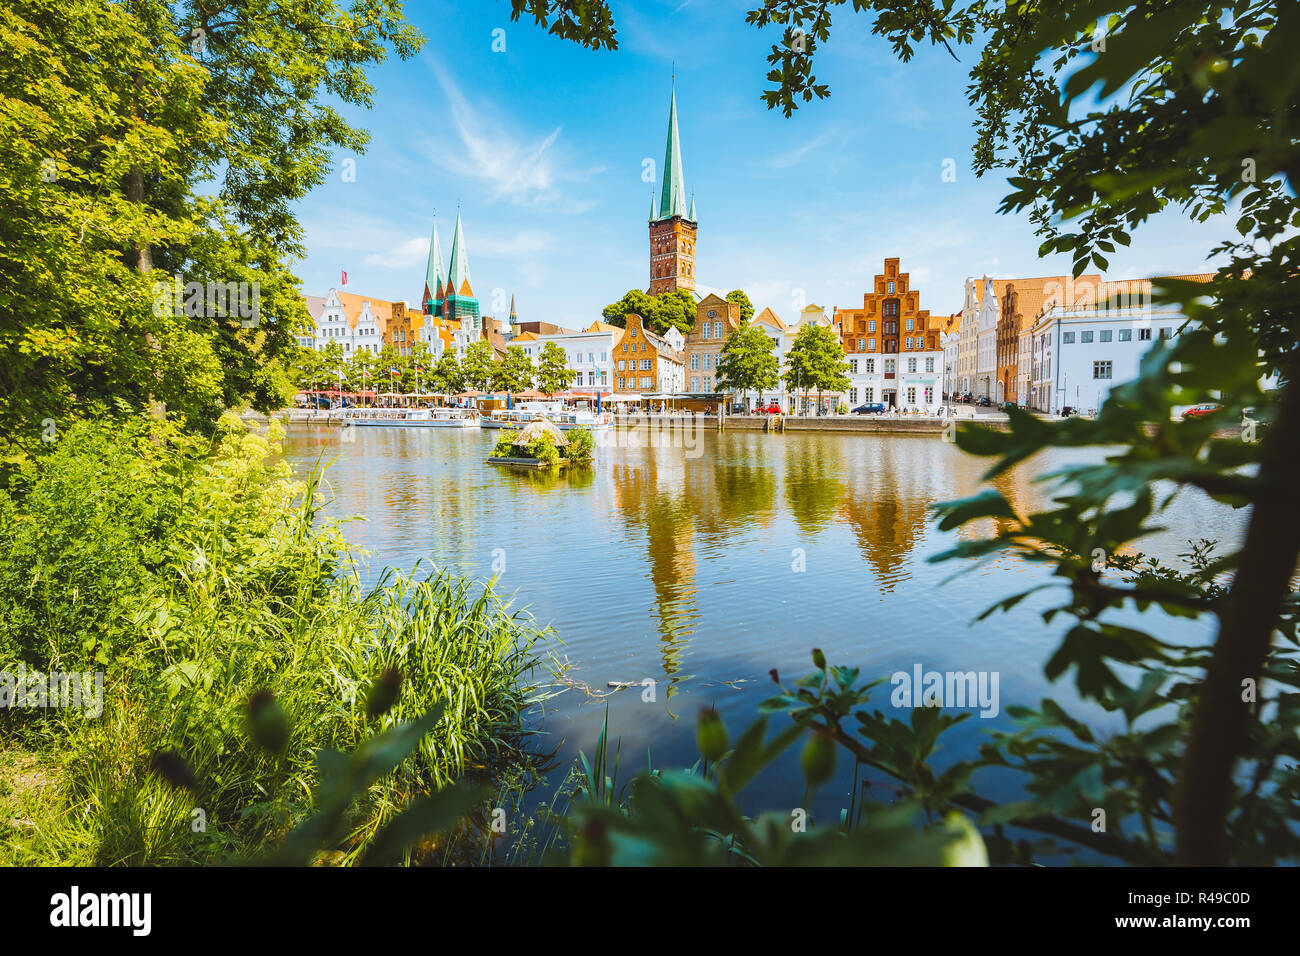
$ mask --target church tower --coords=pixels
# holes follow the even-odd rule
[[[678,130],[674,88],[670,102],[669,126],[662,176],[662,188],[657,210],[652,197],[649,226],[650,248],[650,295],[679,289],[695,290],[695,251],[697,224],[693,196],[687,207]]]
[[[422,300],[422,309],[425,315],[440,316],[446,292],[444,284],[445,268],[435,219],[432,230],[429,253],[426,269],[426,276]]]

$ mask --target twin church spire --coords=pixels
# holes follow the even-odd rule
[[[423,298],[424,310],[427,314],[440,316],[455,321],[466,318],[478,319],[478,303],[471,286],[467,251],[460,214],[458,210],[452,243],[449,266],[444,270],[440,240],[435,219],[432,230]]]

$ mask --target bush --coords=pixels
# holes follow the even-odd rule
[[[566,434],[569,444],[566,450],[568,459],[575,462],[587,461],[591,459],[594,447],[594,436],[591,430],[583,427],[575,427]]]

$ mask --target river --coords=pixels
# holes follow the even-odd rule
[[[300,472],[325,454],[329,516],[361,516],[344,528],[347,538],[371,553],[366,575],[371,581],[385,565],[409,571],[418,560],[485,580],[499,569],[498,588],[557,632],[570,686],[529,717],[566,766],[580,748],[590,755],[608,703],[611,736],[621,738],[625,778],[651,755],[656,767],[689,765],[695,761],[694,718],[701,706],[716,705],[735,738],[771,693],[770,668],[791,680],[811,670],[810,649],[819,646],[831,662],[856,666],[871,678],[914,669],[997,673],[999,714],[966,721],[947,735],[947,759],[970,758],[987,730],[1009,728],[1008,705],[1035,705],[1048,693],[1068,706],[1076,701],[1069,678],[1049,684],[1042,668],[1068,621],[1045,625],[1039,613],[1052,600],[1049,591],[976,624],[972,620],[994,601],[1045,580],[1043,570],[1006,555],[973,570],[955,562],[929,563],[927,558],[953,545],[958,533],[938,531],[930,510],[935,503],[974,493],[988,464],[933,436],[741,432],[651,433],[601,446],[592,467],[553,479],[486,464],[497,431],[383,428],[333,429],[315,425],[291,425],[284,451]],[[1195,494],[1179,496],[1162,521],[1167,530],[1145,541],[1141,550],[1172,560],[1193,537],[1233,541],[1242,531],[1242,516]],[[998,487],[1021,509],[1044,499],[1035,477],[1099,451],[1046,452],[998,480]],[[755,782],[747,809],[787,805],[803,792],[793,755]],[[812,807],[823,814],[847,805],[851,777],[844,767]],[[1156,618],[1153,632],[1187,641],[1208,639],[1205,625]],[[991,779],[986,795],[1006,799],[1011,783]],[[888,686],[872,702],[889,711]],[[1086,710],[1102,726],[1116,717]],[[611,693],[610,682],[636,682]]]

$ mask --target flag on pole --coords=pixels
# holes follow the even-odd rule
[[[341,285],[346,287],[347,283],[347,275],[346,271],[342,271],[341,276]]]

